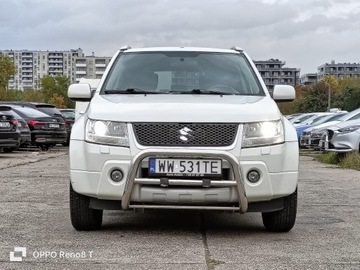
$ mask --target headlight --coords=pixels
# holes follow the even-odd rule
[[[358,130],[360,127],[360,125],[356,125],[354,126],[343,128],[338,130],[338,132],[343,133],[348,133]]]
[[[101,121],[88,119],[86,126],[85,139],[88,142],[110,145],[115,145],[120,146],[129,147],[128,134],[127,127],[126,123],[121,122],[105,121]]]
[[[284,130],[282,122],[280,121],[265,122],[249,123],[244,125],[243,138],[242,146],[243,148],[269,145],[283,143],[284,141]]]

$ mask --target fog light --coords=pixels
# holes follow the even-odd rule
[[[116,169],[112,171],[110,175],[111,179],[115,182],[120,182],[123,178],[123,174],[121,170],[117,169]]]
[[[260,179],[260,174],[259,172],[255,170],[252,170],[248,172],[247,177],[248,181],[252,183],[255,183],[259,181]]]

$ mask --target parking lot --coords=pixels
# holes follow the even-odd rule
[[[68,200],[69,179],[67,149],[58,147],[47,152],[30,151],[7,154],[0,153],[1,184],[0,195],[0,238],[0,269],[360,269],[360,171],[346,170],[318,163],[310,157],[302,156],[299,186],[299,205],[297,222],[293,230],[288,233],[279,234],[266,232],[262,225],[260,214],[254,213],[242,215],[229,213],[150,211],[142,212],[121,212],[111,211],[105,212],[103,230],[92,232],[78,232],[73,229],[70,222]],[[27,252],[22,262],[10,262],[9,255],[16,247],[26,247]]]

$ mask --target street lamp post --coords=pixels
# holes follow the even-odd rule
[[[328,83],[328,112],[330,112],[331,106],[331,86],[329,82]]]

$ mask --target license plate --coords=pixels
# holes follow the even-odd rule
[[[10,126],[10,123],[8,122],[0,122],[0,127],[7,128],[11,127]]]
[[[222,160],[190,159],[167,159],[149,158],[149,174],[153,176],[173,176],[180,177],[184,176],[191,177],[216,177],[221,176],[222,168]]]
[[[59,124],[49,124],[49,128],[59,128]]]

